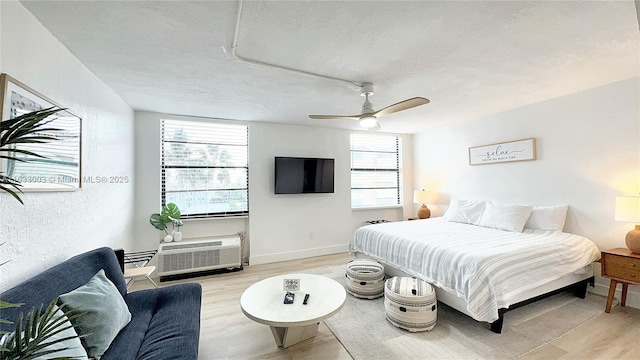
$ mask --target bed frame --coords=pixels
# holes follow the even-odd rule
[[[586,298],[587,287],[589,284],[594,287],[594,277],[592,265],[589,265],[584,273],[580,274],[573,273],[539,287],[523,292],[517,296],[515,303],[506,308],[502,308],[498,309],[499,319],[489,324],[492,332],[501,334],[504,320],[504,314],[509,311],[534,302],[558,293],[573,289],[576,296],[582,299]],[[465,300],[434,285],[436,292],[437,300],[460,312],[472,317],[467,308]],[[385,274],[392,276],[414,276],[386,262],[382,259],[375,257],[368,256],[362,253],[356,252],[354,257],[365,259],[371,259],[382,263],[385,267]]]

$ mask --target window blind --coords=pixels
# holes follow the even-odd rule
[[[236,125],[197,121],[188,121],[164,119],[162,123],[162,204],[175,203],[180,208],[183,218],[199,218],[240,216],[248,214],[248,127],[244,125]]]
[[[400,204],[400,167],[399,138],[391,135],[377,135],[354,133],[351,137],[351,203],[353,208],[383,206]]]

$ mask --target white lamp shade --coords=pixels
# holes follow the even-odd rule
[[[360,119],[360,126],[364,127],[365,128],[373,128],[379,125],[375,117],[371,116],[365,116]]]
[[[414,196],[413,201],[414,203],[423,204],[431,204],[435,203],[437,197],[437,193],[430,191],[422,190],[420,191],[414,191]]]
[[[617,196],[616,199],[615,220],[619,221],[636,223],[640,223],[640,196]]]

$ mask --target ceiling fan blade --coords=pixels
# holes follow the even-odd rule
[[[329,119],[348,119],[359,120],[361,116],[362,115],[309,115],[309,118],[314,119],[318,119],[322,120]]]
[[[430,100],[422,97],[415,97],[397,103],[389,106],[378,111],[373,114],[373,116],[378,117],[401,111],[425,104],[429,104]]]

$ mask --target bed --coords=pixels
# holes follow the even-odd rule
[[[394,276],[415,276],[435,285],[438,300],[470,316],[476,320],[490,323],[492,332],[500,333],[506,311],[570,287],[576,288],[576,295],[585,298],[588,283],[593,284],[592,262],[599,260],[600,252],[593,242],[581,236],[560,231],[549,231],[525,229],[521,232],[507,231],[464,223],[450,221],[441,217],[429,219],[367,225],[357,229],[350,244],[350,251],[356,253],[356,257],[372,258],[384,264],[386,274]]]

